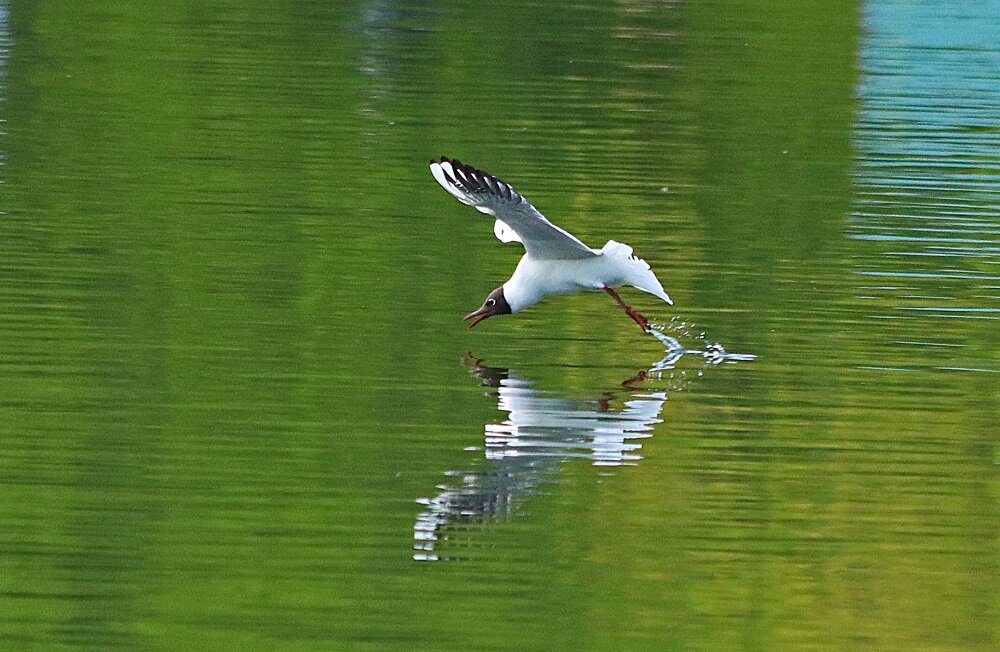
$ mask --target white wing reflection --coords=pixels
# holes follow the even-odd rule
[[[509,414],[502,424],[487,424],[485,428],[485,455],[488,460],[501,461],[507,459],[529,457],[555,457],[561,460],[576,458],[591,459],[595,465],[614,466],[633,463],[642,458],[636,453],[642,446],[637,440],[651,436],[652,425],[661,421],[657,418],[667,395],[663,392],[635,395],[619,412],[611,409],[609,400],[578,400],[562,398],[535,390],[531,382],[509,376],[500,382],[498,390],[498,409]]]
[[[414,528],[414,559],[432,561],[453,558],[462,527],[517,515],[523,498],[538,491],[539,485],[553,480],[563,462],[573,459],[586,459],[598,466],[635,465],[640,459],[641,441],[651,435],[667,397],[666,392],[642,393],[629,387],[630,382],[643,379],[645,372],[622,383],[623,389],[590,400],[569,398],[535,388],[533,383],[510,370],[485,367],[476,360],[469,372],[494,389],[499,411],[507,414],[502,423],[485,425],[485,466],[473,471],[446,473],[450,481],[438,486],[438,495],[418,501],[426,507],[418,516]],[[450,539],[449,553],[441,551],[442,542]],[[623,393],[628,398],[622,403],[617,403]]]

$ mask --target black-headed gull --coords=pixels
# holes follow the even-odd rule
[[[630,246],[611,240],[601,249],[590,248],[577,238],[547,219],[511,186],[490,174],[452,159],[443,158],[430,161],[430,169],[437,182],[461,202],[496,218],[494,233],[502,243],[517,242],[522,244],[526,252],[508,281],[490,293],[482,307],[466,316],[464,320],[472,320],[469,328],[492,316],[519,312],[533,306],[547,296],[571,294],[582,291],[604,291],[614,298],[620,307],[645,331],[649,330],[648,320],[624,302],[614,289],[626,285],[640,289],[672,305],[672,301],[646,262],[634,255]]]

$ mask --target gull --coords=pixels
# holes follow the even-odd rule
[[[672,301],[646,262],[634,255],[630,246],[611,240],[600,249],[590,248],[573,235],[548,220],[509,184],[488,173],[454,159],[442,158],[430,161],[430,170],[436,181],[459,201],[495,218],[494,235],[503,243],[520,242],[526,250],[510,279],[490,293],[481,307],[463,318],[471,328],[484,320],[497,315],[518,313],[536,304],[549,295],[565,295],[585,291],[602,291],[608,293],[626,313],[645,331],[650,331],[649,320],[624,302],[615,289],[627,285],[651,294],[671,305]]]

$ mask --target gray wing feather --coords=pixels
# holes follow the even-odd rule
[[[443,157],[438,161],[430,161],[431,172],[440,185],[462,203],[471,206],[484,213],[495,216],[498,221],[516,233],[528,253],[538,258],[555,259],[582,259],[600,255],[577,238],[548,220],[511,186],[490,174],[452,159]]]

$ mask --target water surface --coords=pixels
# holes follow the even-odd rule
[[[771,0],[748,9],[735,2],[508,3],[497,10],[462,2],[234,3],[0,2],[0,379],[4,424],[0,441],[0,642],[10,648],[621,649],[862,649],[989,650],[997,649],[1000,366],[1000,221],[996,183],[1000,6],[996,2],[813,4]],[[656,269],[675,306],[628,291],[625,298],[663,328],[663,340],[643,335],[606,296],[565,296],[466,332],[460,319],[510,274],[521,251],[493,240],[490,221],[454,201],[434,183],[425,164],[442,153],[482,167],[512,183],[553,220],[595,247],[612,238],[628,243]]]

